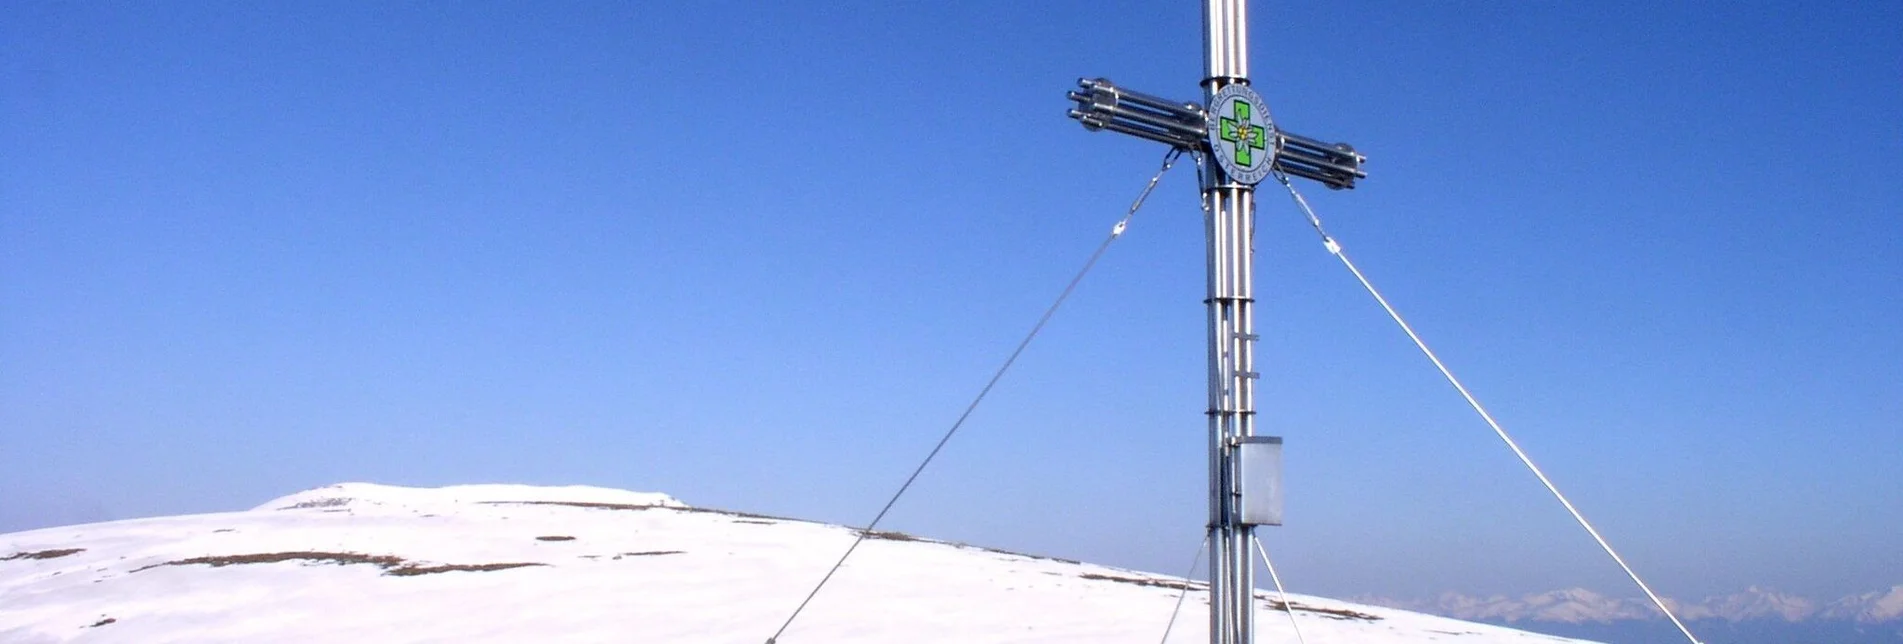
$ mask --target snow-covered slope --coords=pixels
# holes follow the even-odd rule
[[[422,489],[345,483],[280,498],[250,511],[108,522],[0,535],[0,642],[98,641],[103,642],[667,642],[761,644],[855,536],[846,527],[688,507],[667,496],[594,488],[491,485]],[[1159,639],[1183,586],[1169,577],[882,533],[869,540],[783,637],[780,644],[1037,642],[1042,643],[1152,643]],[[1554,643],[1572,640],[1315,597],[1290,596],[1305,633],[1313,643]],[[1205,595],[1195,586],[1170,641],[1206,641]],[[1263,594],[1260,642],[1294,642],[1290,626]]]

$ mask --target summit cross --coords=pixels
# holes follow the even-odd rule
[[[1248,76],[1246,0],[1203,0],[1204,49],[1203,102],[1179,102],[1121,88],[1106,79],[1083,79],[1067,97],[1077,104],[1067,113],[1091,131],[1107,130],[1167,144],[1206,161],[1201,187],[1207,250],[1208,380],[1207,436],[1209,452],[1208,523],[1211,644],[1254,644],[1254,527],[1282,524],[1281,437],[1256,435],[1255,386],[1256,382],[1253,279],[1254,185],[1274,174],[1280,181],[1292,176],[1318,181],[1332,189],[1351,189],[1365,174],[1360,167],[1366,159],[1347,144],[1328,143],[1282,131],[1270,118],[1265,102],[1250,87]]]

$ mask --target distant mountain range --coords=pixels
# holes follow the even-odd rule
[[[1381,597],[1358,597],[1353,599],[1362,603],[1432,613],[1460,619],[1510,623],[1535,622],[1575,624],[1662,619],[1662,615],[1644,598],[1614,598],[1584,589],[1577,588],[1525,595],[1515,598],[1496,596],[1481,598],[1449,592],[1430,600],[1399,600]],[[1824,602],[1755,586],[1729,595],[1710,597],[1696,604],[1666,600],[1682,619],[1737,622],[1767,620],[1792,623],[1823,620],[1869,625],[1903,622],[1903,585]]]

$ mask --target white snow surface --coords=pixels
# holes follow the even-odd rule
[[[119,521],[0,534],[0,642],[605,642],[762,644],[856,536],[850,527],[689,507],[666,495],[595,488],[478,485],[423,489],[349,482],[285,496],[248,511]],[[868,540],[782,637],[779,644],[890,643],[1152,643],[1160,639],[1183,586],[1172,577],[888,534]],[[1318,597],[1290,595],[1304,634],[1315,644],[1436,642],[1462,644],[1575,642],[1579,641]],[[1206,592],[1196,583],[1184,603],[1170,642],[1206,642]],[[1292,629],[1264,592],[1259,595],[1258,643],[1295,642]]]

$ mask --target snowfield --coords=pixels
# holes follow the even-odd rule
[[[320,488],[280,498],[250,511],[121,521],[0,534],[0,642],[664,642],[762,644],[856,535],[853,528],[687,506],[666,495],[595,488],[480,485],[424,489],[353,483]],[[779,640],[780,644],[1025,642],[1154,644],[1162,635],[1183,586],[1177,578],[876,532]],[[1290,595],[1304,633],[1313,644],[1468,643],[1554,643],[1572,640],[1317,597]],[[1170,642],[1206,642],[1206,595],[1197,583],[1181,609]],[[1295,642],[1287,620],[1263,592],[1258,642]]]

